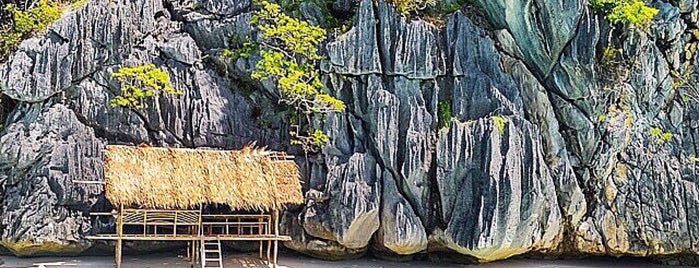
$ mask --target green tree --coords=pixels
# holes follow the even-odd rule
[[[10,14],[11,20],[8,24],[4,24],[0,23],[0,62],[4,61],[15,49],[21,41],[29,37],[33,34],[46,28],[49,24],[61,17],[65,4],[61,1],[40,0],[31,7],[25,10],[19,9],[16,5],[11,3],[6,5],[3,10]]]
[[[658,10],[645,4],[642,0],[590,0],[590,5],[592,9],[605,15],[606,18],[613,23],[620,23],[641,28],[646,28],[650,23],[653,17],[657,14]]]
[[[170,85],[170,81],[169,74],[153,64],[145,64],[131,67],[123,67],[112,73],[112,76],[118,80],[121,84],[121,91],[120,95],[116,96],[109,102],[112,107],[122,106],[120,107],[130,107],[138,109],[142,108],[143,99],[154,95],[159,92],[179,95],[183,93]]]
[[[298,121],[298,130],[290,132],[293,138],[292,143],[301,145],[305,152],[316,151],[329,140],[327,135],[313,127],[314,117],[324,117],[326,114],[344,110],[343,102],[333,97],[325,91],[324,87],[320,80],[320,74],[316,67],[321,57],[317,52],[317,46],[325,39],[326,33],[324,29],[292,17],[284,13],[278,4],[263,1],[260,3],[261,9],[254,12],[250,22],[259,30],[260,35],[258,40],[261,58],[256,65],[251,77],[260,80],[270,79],[276,81],[276,87],[279,93],[281,102],[296,110],[297,114],[301,115]]]

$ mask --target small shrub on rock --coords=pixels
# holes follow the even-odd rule
[[[641,28],[646,28],[650,23],[653,17],[657,14],[658,10],[645,4],[642,0],[590,0],[590,5],[592,9],[605,15],[606,19],[613,23],[620,23]]]
[[[0,62],[4,61],[15,49],[21,41],[29,37],[36,32],[44,30],[48,25],[60,17],[65,6],[63,2],[59,1],[44,0],[40,0],[31,7],[25,10],[21,10],[14,4],[8,4],[2,9],[10,15],[11,21],[4,25],[0,23]]]
[[[112,73],[112,76],[116,78],[121,84],[121,93],[110,101],[110,105],[113,107],[121,106],[139,109],[143,107],[143,99],[153,96],[159,92],[179,95],[183,93],[170,85],[170,81],[169,74],[153,64],[145,64],[131,67],[123,67]]]

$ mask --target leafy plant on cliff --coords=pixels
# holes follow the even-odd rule
[[[16,5],[11,3],[4,6],[3,11],[9,14],[11,19],[8,24],[0,24],[0,62],[4,61],[15,49],[21,41],[29,37],[34,33],[45,29],[49,24],[57,19],[61,16],[64,6],[63,2],[59,1],[40,0],[31,7],[25,10],[19,9]]]
[[[417,12],[428,8],[436,5],[437,0],[391,0],[391,2],[396,8],[399,12],[403,14],[407,14],[413,12]]]
[[[257,43],[251,41],[248,36],[243,37],[235,33],[231,38],[230,43],[233,44],[233,47],[229,49],[229,48],[224,49],[221,55],[225,57],[236,58],[240,58],[238,57],[246,58],[258,51],[259,47]]]
[[[405,17],[418,17],[422,20],[438,28],[444,25],[445,21],[446,15],[459,10],[469,2],[466,0],[385,0],[393,5],[398,13]]]
[[[650,136],[654,138],[657,143],[662,144],[668,141],[673,137],[672,133],[666,131],[664,132],[658,127],[650,127],[649,132]]]
[[[493,123],[494,123],[500,134],[501,135],[505,134],[504,133],[504,130],[505,124],[507,121],[508,120],[504,117],[499,115],[496,115],[492,116]]]
[[[448,127],[451,120],[451,102],[447,100],[443,100],[445,101],[439,101],[438,106],[438,129],[442,129]]]
[[[257,63],[251,77],[258,80],[270,80],[275,81],[281,102],[296,110],[296,114],[300,115],[297,121],[298,125],[296,130],[290,132],[293,138],[292,144],[300,144],[305,152],[316,151],[328,141],[328,136],[318,129],[313,127],[314,118],[321,118],[330,113],[344,110],[344,103],[328,94],[320,80],[320,74],[316,67],[321,57],[317,52],[316,46],[325,39],[326,33],[324,29],[292,17],[284,13],[278,4],[262,1],[260,10],[254,12],[250,22],[260,31],[259,45],[261,58]]]
[[[138,109],[142,108],[143,99],[153,96],[159,92],[179,95],[183,93],[170,85],[170,81],[169,74],[153,64],[145,64],[131,67],[123,67],[112,73],[112,76],[118,80],[121,84],[121,93],[109,101],[112,107],[122,106],[120,107],[129,107]]]
[[[658,10],[645,4],[642,0],[590,0],[590,5],[592,9],[605,15],[606,19],[613,23],[620,23],[641,28],[646,28],[650,23],[653,17],[657,14]]]
[[[693,66],[690,62],[685,62],[680,68],[679,70],[672,70],[671,75],[672,80],[671,85],[673,89],[677,90],[682,101],[686,104],[695,104],[699,102],[699,89],[696,85],[699,78]]]
[[[610,90],[618,86],[628,79],[633,64],[631,60],[624,58],[623,50],[608,46],[602,49],[601,56],[596,67],[597,72],[599,75],[599,81],[604,89]]]

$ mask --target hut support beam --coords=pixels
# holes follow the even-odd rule
[[[263,234],[262,224],[260,224],[264,218],[263,219],[264,213],[265,212],[261,212],[260,214],[260,218],[258,218],[258,234],[261,235]],[[259,257],[262,261],[263,257],[263,242],[261,239],[259,242]]]
[[[269,240],[267,241],[266,258],[268,266],[270,263],[271,265],[271,240]]]
[[[123,224],[123,205],[121,205],[119,210],[117,218],[117,239],[115,249],[115,258],[116,266],[117,268],[121,268],[122,258],[122,246]]]
[[[276,240],[272,243],[274,244],[273,265],[271,266],[276,267],[277,267],[278,253],[278,241]]]
[[[275,236],[279,236],[279,211],[276,209],[274,209],[274,230]],[[278,240],[274,240],[273,245],[274,243],[273,258],[273,267],[277,267],[278,251]]]

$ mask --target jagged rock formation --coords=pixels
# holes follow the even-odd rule
[[[589,10],[584,0],[477,0],[460,10],[444,16],[441,26],[400,15],[385,1],[337,1],[330,5],[337,14],[353,14],[349,31],[332,35],[321,50],[328,58],[322,63],[323,81],[331,93],[344,101],[348,110],[328,117],[323,127],[332,139],[320,154],[298,161],[306,170],[306,204],[284,212],[284,231],[295,239],[285,246],[305,254],[332,259],[356,257],[371,251],[377,255],[406,259],[415,254],[452,251],[474,261],[492,261],[520,254],[597,254],[646,256],[693,255],[699,254],[699,192],[695,176],[699,114],[691,94],[693,89],[677,80],[685,65],[694,65],[699,23],[696,1],[653,2],[660,11],[647,31],[614,28]],[[103,148],[106,144],[148,144],[163,146],[238,148],[254,140],[273,149],[296,151],[290,144],[283,111],[277,106],[276,92],[269,84],[252,82],[249,75],[259,55],[234,60],[221,54],[243,36],[256,36],[250,25],[250,1],[138,0],[130,1],[94,1],[56,21],[46,33],[23,42],[17,52],[0,67],[0,87],[5,99],[15,104],[0,134],[1,244],[16,255],[81,253],[93,245],[83,237],[91,232],[111,227],[109,220],[89,217],[87,211],[107,208],[98,186],[74,184],[72,180],[101,180]],[[140,111],[109,107],[108,100],[120,90],[109,74],[120,66],[153,62],[167,71],[183,96],[157,96]],[[609,46],[623,48],[622,69],[601,61],[600,51]],[[305,3],[300,14],[320,23],[319,7]],[[667,140],[656,137],[653,128],[672,134]],[[449,114],[438,112],[441,103],[448,103]],[[437,121],[446,115],[451,123],[441,127]]]

